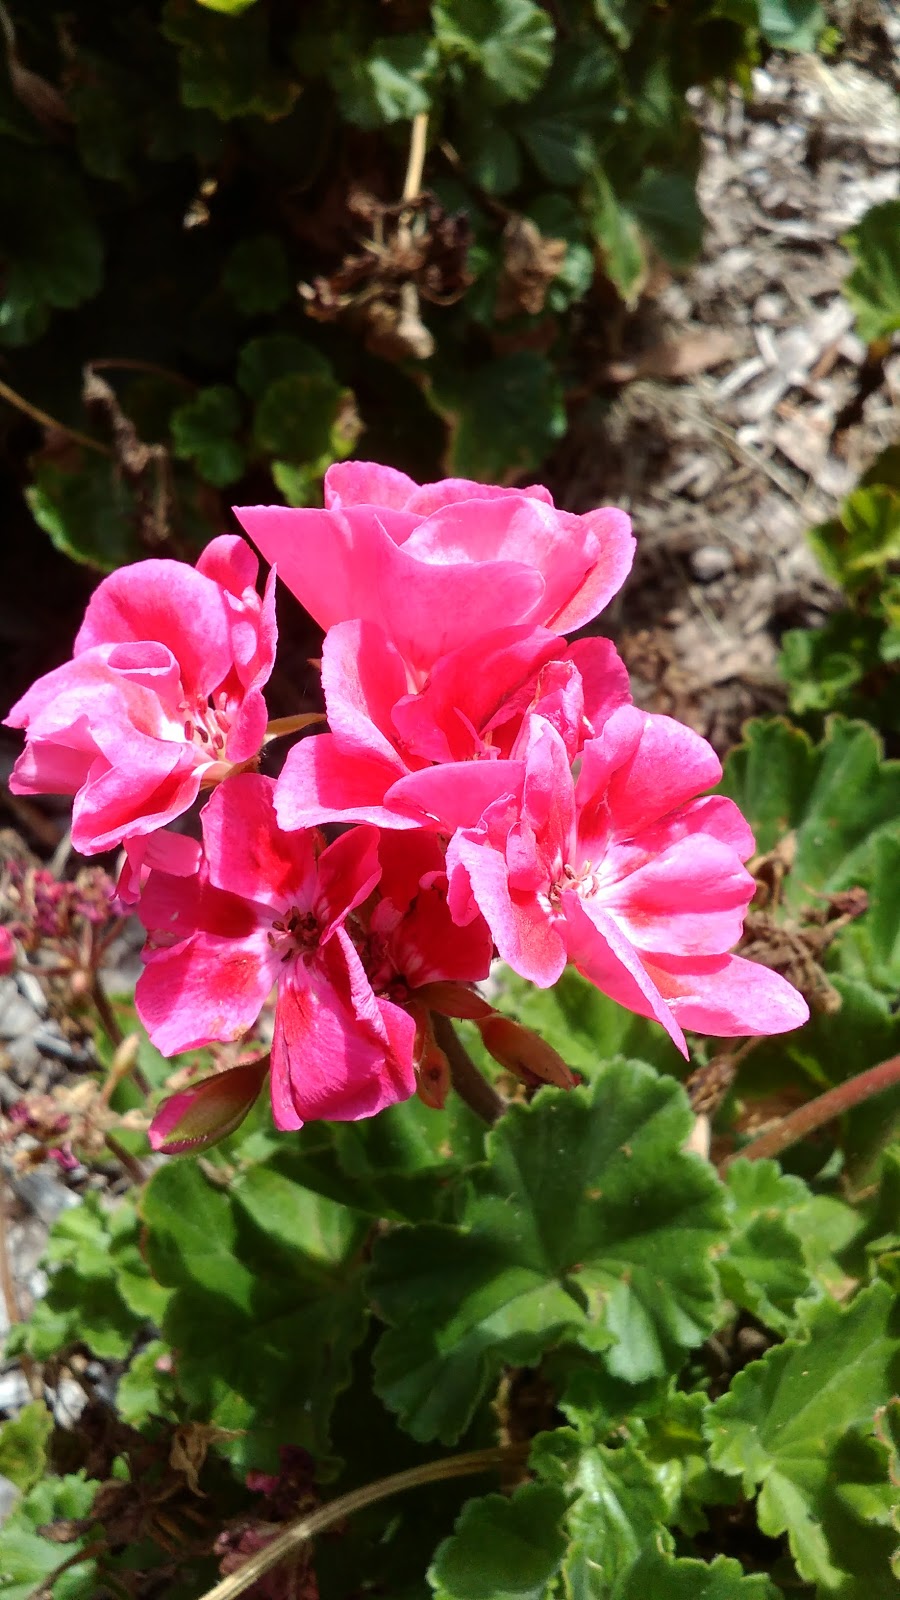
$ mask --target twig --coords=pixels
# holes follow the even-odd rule
[[[450,1066],[451,1078],[455,1090],[475,1114],[489,1125],[493,1125],[506,1109],[506,1102],[483,1076],[469,1055],[448,1018],[433,1012],[432,1020],[436,1041],[446,1056]]]
[[[249,1589],[264,1575],[316,1535],[354,1513],[393,1495],[421,1485],[479,1473],[526,1458],[530,1445],[526,1442],[509,1446],[494,1447],[433,1461],[392,1475],[352,1491],[289,1525],[265,1547],[257,1552],[236,1572],[228,1576],[202,1596],[200,1600],[232,1600]]]
[[[198,387],[194,382],[182,374],[153,362],[136,358],[98,358],[87,363],[88,368],[94,371],[109,370],[129,370],[142,372],[163,377],[187,390],[194,390]]]
[[[138,1158],[131,1154],[111,1132],[107,1132],[105,1136],[105,1144],[123,1167],[136,1185],[141,1186],[147,1181],[147,1174]]]
[[[54,430],[65,435],[81,445],[107,457],[112,457],[113,453],[110,449],[99,441],[55,419],[47,413],[32,404],[0,379],[0,397],[45,428]]]
[[[900,1054],[830,1090],[787,1115],[774,1127],[725,1159],[719,1166],[720,1175],[737,1159],[754,1160],[775,1157],[807,1135],[844,1113],[900,1083]]]

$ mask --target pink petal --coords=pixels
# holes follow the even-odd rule
[[[294,901],[308,907],[314,894],[317,836],[308,832],[284,832],[277,824],[274,805],[275,782],[258,774],[246,773],[228,778],[217,787],[201,813],[210,884],[253,903],[279,909]]]
[[[472,895],[490,930],[500,956],[518,973],[543,988],[551,987],[559,978],[566,964],[566,947],[555,918],[542,907],[536,895],[515,896],[511,894],[506,862],[499,852],[459,831],[449,845],[447,859],[452,888],[451,910],[456,917],[460,888],[454,881],[461,872],[468,880]]]
[[[631,834],[659,819],[718,782],[721,777],[721,764],[711,746],[691,729],[666,716],[644,715],[639,745],[628,762],[610,775],[608,801],[613,827],[617,832]],[[629,708],[622,708],[610,721],[632,714]]]
[[[195,570],[219,585],[236,597],[241,597],[246,589],[255,589],[259,568],[258,560],[248,543],[237,535],[222,535],[213,539],[205,548],[197,560]]]
[[[482,760],[439,765],[411,774],[392,784],[385,794],[385,805],[400,817],[414,818],[419,826],[436,826],[448,832],[475,824],[489,805],[505,795],[514,795],[521,790],[524,774],[523,762]]]
[[[183,685],[189,697],[208,695],[224,680],[232,663],[227,605],[218,585],[185,563],[168,560],[146,560],[120,569],[104,579],[92,596],[74,646],[76,656],[93,646],[151,640],[167,647],[180,665]]]
[[[376,463],[356,461],[332,464],[326,472],[324,482],[324,498],[326,509],[336,509],[360,505],[381,506],[399,510],[407,509],[408,501],[418,490],[418,485],[405,474],[393,468]]]
[[[391,764],[363,753],[348,752],[330,733],[305,737],[289,751],[275,790],[275,809],[279,824],[283,829],[290,830],[331,822],[370,822],[385,828],[413,829],[422,825],[417,815],[394,811],[384,799],[402,764]]]
[[[661,853],[649,855],[617,882],[604,882],[605,873],[615,869],[616,851],[612,850],[601,867],[597,900],[611,913],[631,943],[643,952],[666,952],[681,955],[723,955],[740,940],[746,910],[757,885],[730,847],[702,834],[678,841]]]
[[[568,584],[568,593],[560,593],[563,583],[562,573],[551,572],[547,600],[556,603],[557,608],[544,614],[543,620],[557,631],[568,633],[580,628],[599,614],[620,589],[631,570],[636,546],[628,515],[617,508],[604,507],[579,517],[559,512],[563,533],[587,547],[587,535],[592,541],[592,559],[586,572],[572,585]]]
[[[112,765],[106,752],[93,763],[86,781],[73,802],[72,839],[74,848],[87,855],[119,846],[125,838],[153,831],[171,822],[189,808],[199,792],[200,779],[191,751],[182,745],[147,739],[122,740],[120,757],[112,750]]]
[[[684,1027],[719,1037],[769,1035],[798,1028],[808,1019],[809,1009],[802,995],[781,976],[764,966],[737,956],[694,958],[657,955],[647,960],[647,967],[672,1011]]]
[[[483,484],[470,480],[450,478],[417,487],[407,503],[407,509],[424,518],[439,510],[462,501],[506,498],[517,495],[552,506],[553,498],[549,491],[541,485],[535,485],[520,489]]]
[[[627,668],[610,640],[596,636],[574,641],[566,653],[581,674],[584,698],[584,715],[590,729],[590,735],[597,737],[611,714],[620,706],[631,704],[630,684]]]
[[[313,908],[320,922],[322,944],[328,939],[338,923],[369,896],[377,885],[381,875],[378,847],[379,838],[377,829],[371,826],[357,826],[340,836],[323,851],[318,860],[316,889]]]
[[[181,944],[152,952],[134,992],[137,1012],[153,1043],[166,1057],[211,1043],[237,1040],[255,1024],[282,965],[268,943],[265,929],[260,927],[240,940],[200,931]]]
[[[148,873],[152,868],[174,877],[192,877],[198,872],[202,855],[202,848],[196,840],[166,829],[161,829],[153,833],[124,841],[124,860],[121,866],[117,886],[117,896],[124,906],[135,906]]]
[[[596,902],[582,900],[575,891],[567,891],[561,896],[566,920],[566,935],[569,959],[586,978],[605,994],[638,1015],[659,1020],[685,1058],[689,1054],[682,1030],[654,982],[655,973],[645,965],[612,918]]]
[[[392,765],[398,778],[408,767],[395,750],[393,738],[392,708],[407,691],[406,672],[401,657],[381,628],[371,622],[355,620],[335,625],[326,635],[322,653],[322,680],[331,731],[343,746]]]

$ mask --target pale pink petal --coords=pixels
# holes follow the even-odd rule
[[[803,997],[787,980],[763,965],[735,956],[679,959],[673,956],[655,956],[647,960],[647,966],[671,1010],[684,1027],[720,1037],[767,1035],[788,1031],[800,1026],[808,1019],[809,1009]]]
[[[523,793],[522,814],[539,842],[539,851],[546,868],[548,883],[555,879],[555,868],[571,861],[574,846],[575,794],[567,750],[559,734],[551,724],[536,716],[529,718],[529,733],[526,757],[526,774]]]
[[[14,794],[75,794],[85,782],[95,759],[94,749],[72,748],[63,743],[35,738],[28,743],[16,762],[9,780],[10,791]],[[82,731],[87,732],[87,722],[85,718],[81,730],[76,723],[72,729],[73,736],[78,738]]]
[[[331,733],[305,737],[290,750],[276,785],[275,810],[279,825],[287,831],[331,822],[370,822],[386,828],[412,829],[422,826],[419,815],[394,811],[385,801],[386,793],[403,767],[399,760],[393,764],[344,749]]]
[[[277,826],[274,805],[275,781],[251,772],[230,777],[217,787],[201,813],[210,884],[256,904],[281,909],[294,900],[308,907],[315,892],[316,835],[306,832],[285,832]]]
[[[228,761],[237,764],[252,760],[258,755],[264,740],[268,723],[268,713],[265,700],[261,691],[257,689],[250,689],[244,696],[233,716],[226,738],[224,754]]]
[[[119,900],[126,906],[135,906],[147,874],[152,869],[177,877],[193,877],[198,871],[203,851],[198,841],[167,829],[161,829],[153,833],[125,840],[123,848],[124,855],[116,887]]]
[[[611,774],[607,794],[612,825],[617,832],[632,834],[663,817],[676,808],[718,782],[721,777],[721,765],[712,747],[693,730],[666,716],[644,714],[640,741],[631,759]],[[628,708],[622,708],[609,722],[629,714]]]
[[[200,931],[181,944],[153,952],[135,988],[136,1010],[153,1043],[166,1057],[211,1043],[237,1040],[254,1025],[279,973],[280,961],[268,944],[265,929],[260,928],[238,940]]]
[[[605,994],[636,1014],[659,1021],[686,1059],[689,1053],[681,1028],[659,991],[652,975],[612,918],[595,902],[582,900],[575,891],[565,891],[561,897],[566,921],[566,940],[569,959],[586,978]]]
[[[184,746],[148,739],[122,740],[124,760],[103,754],[93,763],[86,781],[73,801],[72,840],[75,849],[86,855],[117,847],[126,837],[151,832],[171,822],[195,801],[201,780],[190,753]]]
[[[608,882],[606,875],[616,869],[616,851],[612,850],[598,872],[598,900],[612,914],[632,944],[642,952],[666,952],[681,955],[722,955],[740,940],[746,910],[757,885],[730,847],[701,833],[675,843],[660,853],[648,854],[642,864],[636,864],[618,881]]]

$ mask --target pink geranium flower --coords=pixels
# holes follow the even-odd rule
[[[529,711],[538,711],[554,723],[573,759],[586,737],[594,736],[615,707],[630,700],[627,671],[608,639],[590,638],[572,644],[548,630],[524,625],[498,630],[439,659],[417,691],[409,691],[409,674],[397,649],[374,622],[350,621],[331,627],[323,644],[322,677],[331,732],[304,739],[289,754],[275,793],[279,824],[293,829],[328,821],[369,821],[387,828],[443,827],[447,832],[476,822],[490,802],[521,782],[518,736]]]
[[[225,535],[210,544],[194,568],[173,560],[147,560],[116,572],[103,581],[91,599],[70,662],[39,679],[11,710],[6,722],[26,730],[27,744],[9,783],[14,792],[74,794],[72,837],[75,848],[88,855],[164,826],[190,806],[200,791],[259,753],[268,719],[262,689],[272,670],[276,640],[273,573],[261,600],[255,589],[258,561],[243,539]]]
[[[357,827],[326,846],[322,835],[314,831],[282,832],[274,819],[272,779],[245,773],[228,780],[217,789],[202,812],[204,863],[194,878],[151,871],[138,911],[152,935],[136,994],[137,1010],[153,1042],[166,1056],[211,1042],[237,1040],[255,1023],[269,994],[277,984],[275,1026],[271,1057],[271,1090],[276,1126],[290,1130],[313,1118],[348,1120],[371,1115],[414,1092],[414,1022],[405,1011],[374,994],[346,922],[372,892],[381,876],[376,829]]]
[[[542,987],[552,986],[570,961],[603,992],[638,1014],[659,1020],[686,1056],[683,1027],[718,1036],[778,1033],[799,1026],[809,1014],[804,1000],[784,979],[767,968],[728,954],[739,938],[755,882],[742,864],[753,852],[753,837],[736,806],[728,798],[695,798],[722,775],[718,759],[705,740],[674,721],[626,706],[612,713],[599,736],[585,743],[575,780],[563,740],[544,718],[532,717],[521,789],[491,805],[477,827],[457,832],[447,852],[451,910],[461,923],[478,910],[488,921],[499,953],[515,971]]]
[[[290,509],[278,506],[236,507],[236,515],[268,561],[277,563],[282,579],[324,629],[355,619],[377,624],[411,671],[413,689],[438,659],[502,627],[528,622],[562,634],[595,618],[621,586],[630,569],[634,547],[628,516],[616,508],[603,508],[578,516],[555,508],[549,492],[540,486],[515,491],[452,478],[420,487],[401,472],[372,463],[348,462],[331,466],[325,478],[325,509]]]

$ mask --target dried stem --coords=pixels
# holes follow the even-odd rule
[[[107,1132],[105,1136],[105,1143],[107,1147],[120,1163],[136,1185],[141,1186],[147,1181],[147,1174],[138,1158],[131,1154],[112,1133]]]
[[[456,1091],[475,1114],[490,1126],[494,1124],[506,1109],[506,1103],[475,1065],[461,1041],[449,1019],[433,1011],[432,1020],[436,1041],[449,1062],[452,1083]]]
[[[256,1553],[236,1572],[228,1576],[202,1596],[200,1600],[232,1600],[249,1589],[266,1573],[296,1552],[313,1537],[340,1522],[347,1516],[400,1492],[426,1484],[485,1472],[526,1458],[530,1445],[526,1443],[509,1446],[489,1448],[434,1461],[392,1475],[352,1491],[289,1525],[265,1547]]]
[[[900,1083],[900,1054],[830,1090],[793,1111],[772,1128],[723,1161],[718,1168],[721,1174],[737,1159],[755,1160],[775,1157],[807,1135],[858,1105]]]
[[[99,441],[55,419],[47,413],[32,404],[0,379],[0,396],[15,408],[45,428],[59,432],[81,445],[105,456],[111,457],[113,453],[110,449]]]
[[[420,193],[426,152],[428,121],[428,113],[420,113],[413,117],[407,166],[401,199],[408,201],[416,199]]]

